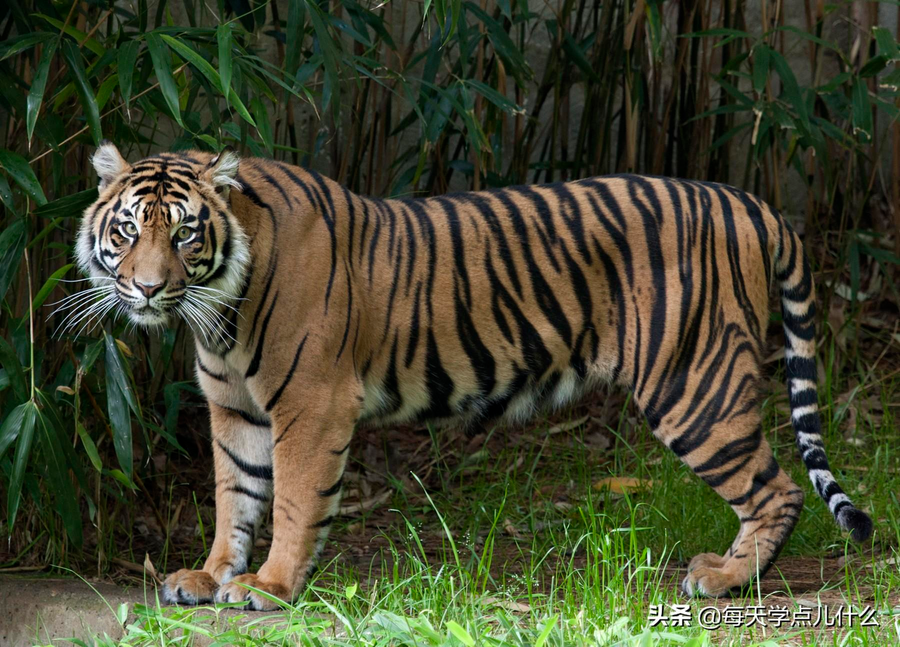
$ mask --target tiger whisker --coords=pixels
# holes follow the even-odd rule
[[[95,301],[88,300],[87,304],[82,303],[78,306],[87,306],[82,308],[73,310],[67,314],[59,324],[54,332],[54,336],[65,334],[80,321],[98,310],[111,300],[115,300],[115,294],[109,294]]]
[[[61,310],[72,306],[60,304],[67,304],[80,298],[105,292],[110,292],[115,289],[113,285],[105,285],[78,291],[59,300],[54,302],[45,304],[45,307],[51,307],[55,305],[60,305]]]

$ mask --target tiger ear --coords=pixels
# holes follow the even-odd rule
[[[227,198],[230,188],[241,189],[240,183],[235,179],[239,170],[240,158],[234,151],[227,147],[211,159],[204,174],[208,182],[214,186],[217,192]]]
[[[103,140],[95,151],[91,158],[91,162],[98,176],[100,191],[130,169],[130,166],[122,156],[115,145],[108,140]]]

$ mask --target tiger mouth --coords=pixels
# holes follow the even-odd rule
[[[136,306],[133,304],[128,304],[127,314],[135,323],[145,326],[156,325],[164,323],[168,321],[170,313],[168,309],[164,309],[147,304]]]

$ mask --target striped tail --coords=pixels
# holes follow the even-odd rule
[[[783,321],[785,336],[785,352],[791,417],[798,448],[815,489],[826,503],[841,528],[850,532],[854,541],[863,542],[872,535],[873,525],[868,515],[854,506],[837,482],[829,467],[821,432],[821,422],[818,407],[815,324],[815,301],[812,274],[800,240],[785,223],[782,230],[782,244],[776,260],[776,277],[781,288]]]

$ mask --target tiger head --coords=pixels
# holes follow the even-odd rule
[[[249,244],[241,226],[229,208],[228,190],[241,187],[236,178],[240,161],[237,155],[229,151],[217,155],[193,151],[185,154],[164,153],[129,165],[111,142],[103,142],[93,155],[92,162],[99,178],[98,200],[85,210],[76,244],[77,261],[80,268],[92,281],[106,307],[97,307],[95,314],[101,317],[105,312],[124,313],[138,326],[164,325],[172,314],[179,314],[194,328],[213,324],[217,305],[226,304],[239,293],[249,258]]]

